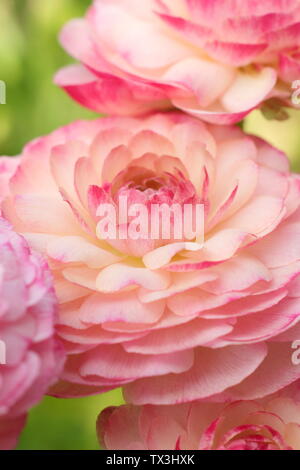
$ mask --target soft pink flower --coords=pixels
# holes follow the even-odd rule
[[[57,330],[69,353],[61,384],[52,391],[58,396],[73,396],[99,392],[123,385],[128,400],[138,404],[168,404],[209,398],[216,400],[255,399],[272,393],[300,378],[300,368],[292,364],[291,340],[299,338],[300,298],[300,182],[299,177],[290,173],[288,161],[284,154],[259,139],[245,135],[239,128],[207,125],[187,115],[166,113],[145,119],[115,118],[76,122],[30,144],[24,149],[19,168],[10,181],[10,196],[2,203],[3,213],[32,246],[47,257],[55,279],[56,292],[60,303],[60,316]],[[195,241],[158,240],[154,246],[151,240],[104,240],[100,238],[99,211],[103,202],[116,200],[115,195],[129,189],[134,201],[148,201],[156,195],[170,202],[173,198],[199,200],[205,205],[205,243],[203,248]]]
[[[159,406],[147,405],[140,407],[129,405],[107,408],[98,416],[97,429],[100,444],[104,449],[113,450],[300,450],[300,405],[289,398],[274,398],[263,403],[251,401],[238,401],[228,405],[213,403],[194,402],[189,404],[166,406]]]
[[[136,115],[152,110],[162,110],[176,107],[188,113],[212,123],[229,124],[241,120],[253,109],[270,99],[275,98],[266,106],[271,109],[283,103],[291,107],[291,82],[300,78],[300,6],[297,0],[95,0],[84,19],[74,19],[65,26],[61,34],[62,46],[82,64],[72,65],[60,71],[56,77],[56,83],[67,91],[78,102],[94,110],[115,115]]]
[[[13,176],[13,175],[16,170],[19,163],[19,158],[15,157],[16,158],[6,157],[1,157],[0,164],[0,202],[1,202],[8,192],[8,183],[11,176]]]
[[[14,232],[6,221],[0,219],[0,360],[0,449],[9,449],[16,446],[18,437],[25,423],[27,411],[40,400],[47,390],[57,379],[62,367],[64,355],[61,347],[54,338],[53,328],[57,304],[49,269],[39,255],[32,252],[23,238]]]

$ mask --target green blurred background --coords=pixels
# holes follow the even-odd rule
[[[83,14],[92,0],[0,0],[0,79],[7,84],[7,103],[0,106],[0,155],[14,155],[19,153],[26,142],[33,138],[51,131],[59,126],[80,118],[90,118],[96,115],[74,103],[60,90],[53,85],[52,78],[57,69],[72,61],[59,46],[57,36],[62,25],[69,19]],[[48,397],[30,413],[28,424],[21,437],[19,449],[97,449],[95,426],[96,417],[103,408],[109,405],[119,405],[122,401],[121,392],[117,390],[100,396],[73,400],[56,399]],[[251,113],[244,126],[247,131],[258,134],[288,153],[294,170],[300,170],[300,112],[293,111],[289,120],[284,122],[266,121],[259,112]]]

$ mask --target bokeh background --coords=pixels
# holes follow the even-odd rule
[[[0,0],[0,79],[6,83],[7,89],[6,105],[0,105],[0,155],[17,155],[27,141],[49,132],[76,119],[93,118],[95,114],[86,110],[73,102],[60,90],[53,85],[52,77],[57,69],[73,61],[63,51],[59,45],[57,38],[60,28],[68,19],[82,15],[92,0]],[[30,413],[27,426],[20,439],[19,449],[50,450],[69,449],[97,449],[98,445],[96,440],[95,423],[98,413],[106,406],[117,405],[122,402],[121,390],[117,390],[103,395],[73,400],[65,400],[48,397]],[[288,120],[283,122],[267,121],[258,110],[247,118],[243,128],[265,138],[288,154],[294,171],[300,171],[300,112],[292,111]]]

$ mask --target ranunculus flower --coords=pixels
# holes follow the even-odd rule
[[[228,124],[241,120],[252,110],[266,102],[266,110],[273,110],[282,105],[292,106],[291,95],[291,82],[300,78],[300,6],[298,0],[94,0],[84,19],[74,19],[67,24],[61,34],[62,46],[82,64],[66,67],[56,75],[56,83],[67,91],[78,102],[94,110],[115,115],[136,115],[152,110],[163,110],[175,107],[211,123]]]
[[[19,163],[19,158],[15,157],[16,158],[6,157],[1,157],[0,164],[0,203],[7,194],[8,192],[8,183],[11,176],[13,176],[13,175],[16,170]]]
[[[10,449],[16,446],[18,437],[25,423],[28,410],[40,400],[46,392],[49,386],[56,381],[63,365],[64,354],[62,348],[54,338],[54,323],[57,306],[57,300],[54,292],[51,275],[46,262],[42,260],[39,254],[34,254],[29,248],[24,238],[15,233],[10,226],[4,219],[0,219],[0,449]]]
[[[60,308],[58,331],[69,353],[62,381],[52,392],[60,396],[73,396],[99,392],[123,385],[127,399],[138,404],[168,404],[209,398],[218,400],[262,397],[288,385],[300,377],[300,369],[292,363],[291,340],[299,338],[300,298],[299,282],[300,264],[300,179],[290,172],[287,158],[279,151],[259,139],[245,135],[239,128],[207,125],[182,113],[152,115],[146,119],[114,118],[76,122],[25,146],[17,172],[10,180],[10,194],[2,204],[3,213],[36,250],[47,256],[54,277]],[[100,213],[104,203],[109,203],[120,212],[119,194],[128,194],[131,203],[163,202],[169,205],[176,200],[178,204],[202,202],[205,208],[205,247],[196,240],[136,239],[103,239]]]
[[[97,424],[97,430],[100,444],[104,449],[113,450],[300,450],[300,404],[288,398],[274,398],[263,403],[248,401],[240,401],[229,404],[195,402],[188,404],[165,406],[146,405],[141,407],[130,405],[106,408],[100,415]]]

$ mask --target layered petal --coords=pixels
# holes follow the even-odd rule
[[[56,320],[57,302],[49,269],[45,261],[36,253],[31,250],[23,238],[14,232],[11,227],[4,219],[0,219],[0,340],[0,449],[5,450],[16,447],[19,436],[26,422],[26,416],[31,407],[40,401],[49,388],[58,378],[64,362],[64,353],[61,345],[54,336],[54,324]]]
[[[95,0],[83,19],[73,19],[65,25],[60,36],[62,46],[81,64],[67,67],[58,72],[55,79],[56,83],[67,91],[71,97],[83,105],[96,111],[120,115],[137,115],[153,110],[165,110],[175,107],[208,122],[228,125],[242,120],[249,112],[258,107],[268,106],[268,100],[275,97],[281,105],[290,106],[297,105],[289,99],[291,82],[299,78],[299,52],[300,10],[297,0],[270,0],[262,6],[259,2],[251,0],[243,2],[232,0],[225,2],[217,0],[207,2],[194,0],[151,0],[138,7],[135,2]]]
[[[30,247],[46,257],[53,276],[59,309],[56,331],[67,351],[67,361],[61,380],[51,391],[56,396],[85,396],[123,386],[128,400],[135,404],[167,405],[196,400],[215,401],[262,398],[283,388],[295,386],[300,376],[299,368],[290,360],[294,351],[288,342],[296,341],[300,316],[299,290],[300,262],[299,227],[300,223],[300,179],[291,173],[286,156],[261,140],[244,134],[238,127],[208,125],[181,113],[164,113],[141,118],[110,118],[87,122],[76,122],[26,146],[14,173],[6,184],[6,193],[0,209],[17,231],[24,235]],[[3,280],[12,307],[9,312],[11,321],[21,321],[25,307],[14,294],[16,288],[25,296],[21,280],[17,278],[13,283]],[[27,339],[7,328],[2,334],[6,342],[18,346],[9,357],[17,366],[29,347]],[[39,371],[38,357],[30,354],[18,370],[18,378],[30,387]],[[43,316],[36,332],[31,320],[21,323],[29,338],[34,332],[39,341],[46,340],[49,324],[49,306],[46,301],[43,305]],[[44,290],[33,284],[34,269],[27,269],[26,278],[32,286],[28,300],[31,307],[43,298]],[[7,403],[16,400],[21,389],[14,391],[14,382],[8,381],[4,392]],[[0,324],[7,314],[5,304],[0,303]],[[0,253],[0,266],[9,251]],[[138,19],[145,20],[138,7]],[[30,364],[30,375],[25,365]]]

